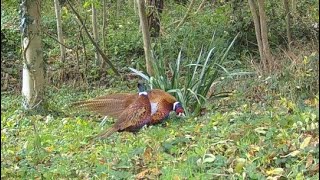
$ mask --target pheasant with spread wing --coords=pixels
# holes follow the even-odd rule
[[[85,101],[80,101],[72,104],[72,106],[81,109],[85,110],[105,116],[109,116],[119,120],[116,123],[120,120],[120,119],[130,121],[135,118],[127,118],[133,116],[137,119],[148,119],[144,116],[149,113],[142,114],[144,115],[139,114],[141,109],[148,109],[150,105],[150,120],[140,120],[148,125],[152,125],[160,123],[169,116],[170,111],[175,111],[178,116],[184,115],[184,110],[180,102],[177,101],[175,97],[164,91],[159,89],[153,89],[146,92],[148,98],[141,97],[138,94],[122,93],[113,94],[97,97],[93,99]],[[138,129],[143,126],[136,124],[138,125],[132,125],[125,130],[129,131],[132,129]],[[144,88],[141,84],[138,84],[139,90],[141,94]],[[122,128],[118,129],[113,131],[118,131]],[[148,103],[145,101],[148,100]]]

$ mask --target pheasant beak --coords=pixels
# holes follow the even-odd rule
[[[178,113],[178,115],[176,116],[181,117],[185,117],[185,114],[183,113]]]

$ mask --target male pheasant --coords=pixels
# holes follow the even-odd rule
[[[128,107],[137,106],[137,104],[133,104],[134,100],[137,98],[138,94],[126,93],[116,93],[118,94],[113,94],[97,97],[93,99],[85,101],[80,101],[72,104],[73,107],[75,107],[92,112],[105,116],[109,116],[118,119],[121,115]],[[149,100],[149,104],[151,105],[151,120],[146,125],[152,125],[160,123],[169,116],[170,111],[175,111],[178,116],[184,115],[184,110],[180,102],[177,101],[175,97],[164,91],[159,89],[151,89],[153,90],[147,91],[147,95]],[[142,85],[140,83],[138,86],[142,89]]]

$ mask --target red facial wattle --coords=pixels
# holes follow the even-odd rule
[[[181,107],[177,107],[175,110],[176,114],[178,115],[184,113],[184,109]]]

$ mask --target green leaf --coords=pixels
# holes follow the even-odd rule
[[[310,136],[308,136],[308,137],[304,139],[304,140],[300,145],[300,149],[303,149],[308,146],[310,142],[312,137]]]
[[[150,81],[150,77],[149,79],[148,75],[143,74],[142,72],[130,67],[129,68],[130,70],[138,75],[144,79],[148,81]]]
[[[236,164],[234,169],[236,173],[238,173],[242,172],[244,165],[245,167],[246,161],[244,158],[237,158],[236,160]]]
[[[215,162],[213,161],[217,158],[212,154],[205,154],[203,159],[202,163],[208,163]]]
[[[282,175],[284,172],[283,168],[273,168],[275,169],[268,170],[266,173],[269,175]]]

